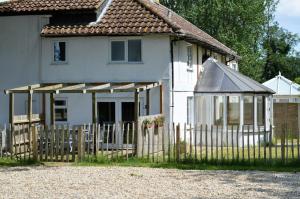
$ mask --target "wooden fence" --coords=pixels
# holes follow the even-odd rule
[[[25,125],[17,125],[2,132],[2,138],[0,144],[1,149],[0,156],[4,155],[19,159],[34,159],[42,161],[62,161],[66,162],[78,160],[80,161],[88,158],[101,157],[111,161],[118,160],[127,160],[133,157],[138,157],[153,162],[187,161],[200,162],[210,161],[219,163],[226,162],[245,162],[254,163],[258,161],[266,162],[279,161],[283,163],[288,163],[294,161],[300,161],[300,156],[299,133],[291,133],[286,126],[273,129],[260,126],[253,128],[253,126],[239,126],[235,125],[224,128],[221,126],[195,125],[185,124],[165,124],[161,126],[147,126],[141,125],[137,130],[134,123],[120,123],[111,124],[95,124],[76,126],[35,126],[29,127]]]

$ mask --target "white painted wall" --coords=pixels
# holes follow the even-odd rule
[[[127,63],[117,64],[110,63],[109,55],[110,51],[110,41],[111,37],[84,37],[62,38],[43,38],[42,65],[42,82],[95,82],[108,81],[112,82],[119,81],[157,81],[165,77],[168,77],[170,51],[169,36],[154,36],[136,37],[142,39],[142,64]],[[58,65],[52,64],[53,50],[53,41],[67,41],[67,57],[68,63],[63,65]],[[118,37],[121,39],[126,39],[129,37]]]
[[[84,37],[62,38],[43,38],[42,59],[42,82],[139,82],[156,81],[163,80],[164,100],[163,104],[164,108],[164,112],[168,121],[169,115],[169,82],[170,48],[169,37],[165,36],[145,36],[143,37],[134,37],[142,39],[142,63],[137,64],[133,63],[124,63],[116,64],[110,62],[110,45],[111,37]],[[73,124],[88,123],[92,121],[91,98],[91,94],[84,95],[80,94],[74,95],[64,95],[60,94],[56,97],[66,97],[68,100],[68,123]],[[52,64],[53,49],[53,41],[67,41],[67,64],[59,65]],[[160,109],[159,104],[159,88],[155,88],[150,91],[150,114],[158,114]],[[108,99],[120,101],[129,99],[134,100],[134,93],[125,93],[121,94],[97,94],[97,100]],[[141,93],[141,104],[146,105],[145,93]],[[112,39],[127,39],[132,37],[115,37]],[[49,98],[47,105],[49,108]],[[144,106],[141,107],[144,112]],[[118,116],[117,120],[121,119]]]
[[[9,97],[4,95],[4,89],[30,84],[37,83],[40,81],[39,74],[40,57],[39,55],[41,43],[40,34],[40,30],[43,20],[38,16],[12,16],[8,17],[0,17],[0,27],[2,27],[0,33],[0,66],[1,70],[0,77],[0,123],[8,123],[8,106]],[[16,114],[25,114],[25,103],[26,95],[19,95],[15,97],[15,104]],[[38,97],[34,96],[33,100],[38,104]],[[34,108],[38,106],[34,104]]]

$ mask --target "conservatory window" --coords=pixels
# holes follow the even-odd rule
[[[244,124],[247,125],[253,125],[254,121],[254,109],[253,96],[245,96],[244,99]]]
[[[223,105],[224,101],[222,96],[214,96],[214,124],[217,125],[222,125],[223,123]]]
[[[265,107],[265,97],[263,96],[258,96],[257,99],[257,122],[259,126],[260,124],[260,126],[264,125],[265,121],[265,117],[264,113]]]
[[[228,101],[227,99],[228,104],[227,109],[228,109],[227,118],[228,116],[228,121],[227,121],[229,125],[234,125],[239,124],[240,112],[240,107],[239,102],[240,104],[239,97],[237,96],[228,96]]]

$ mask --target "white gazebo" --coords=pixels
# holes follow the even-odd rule
[[[241,130],[244,125],[251,129],[251,131],[257,131],[258,127],[261,127],[268,130],[271,124],[273,123],[272,118],[273,113],[272,100],[273,91],[265,86],[211,58],[204,63],[204,71],[199,79],[195,88],[195,92],[196,122],[200,124],[204,124],[210,126],[215,125],[222,126],[223,130],[233,125],[238,126]]]
[[[295,134],[299,133],[300,121],[300,85],[295,83],[281,75],[280,71],[278,75],[262,84],[275,91],[273,103],[274,103],[274,126],[276,127],[277,131],[282,129],[283,125],[287,126],[283,128],[289,128]]]

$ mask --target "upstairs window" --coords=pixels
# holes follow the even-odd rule
[[[67,100],[65,99],[55,99],[55,105],[54,103],[55,107],[54,106],[55,110],[55,121],[58,122],[67,122],[68,118],[67,120]]]
[[[128,40],[128,61],[131,62],[141,62],[141,40]]]
[[[193,65],[192,60],[193,62],[192,50],[192,46],[188,46],[187,49],[187,65],[189,69],[192,69]]]
[[[53,47],[54,52],[53,55],[53,59],[54,63],[65,63],[66,61],[66,42],[61,42],[61,41],[59,42],[54,42]]]
[[[142,62],[142,43],[140,39],[132,39],[128,40],[117,40],[111,41],[111,61],[114,62]]]
[[[125,61],[125,41],[112,41],[111,44],[111,60],[114,61]]]

